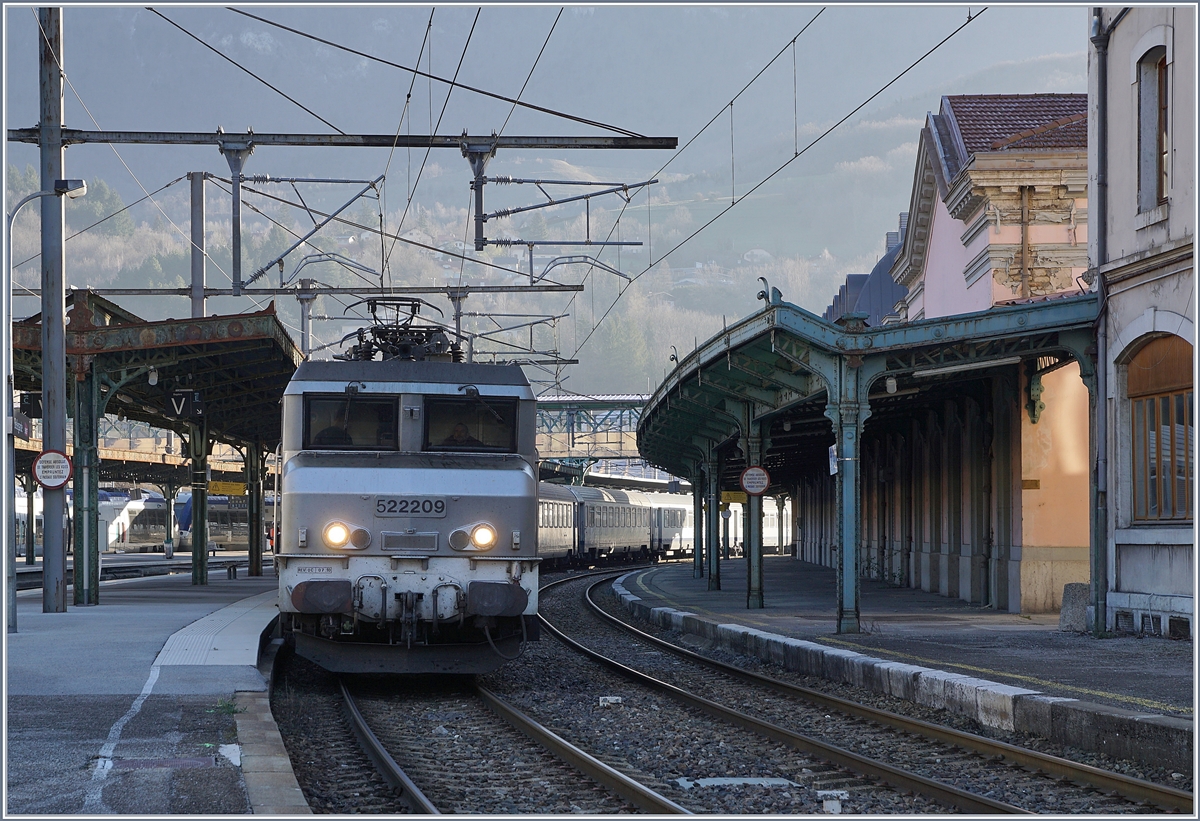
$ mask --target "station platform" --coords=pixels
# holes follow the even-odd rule
[[[674,628],[737,652],[761,656],[795,670],[855,684],[917,702],[966,714],[983,724],[1007,730],[1021,730],[1087,749],[1191,772],[1195,680],[1192,642],[1133,636],[1098,639],[1086,634],[1060,631],[1058,614],[1023,616],[975,606],[934,594],[863,579],[860,588],[860,634],[836,633],[836,571],[786,556],[765,556],[764,561],[764,609],[747,609],[747,560],[733,559],[721,561],[721,590],[710,592],[708,578],[694,578],[692,563],[667,563],[623,576],[616,589],[629,609],[661,626]]]
[[[193,586],[188,572],[103,582],[97,607],[68,607],[67,613],[42,613],[41,590],[22,591],[17,594],[17,632],[7,634],[5,675],[7,780],[5,816],[12,815],[309,814],[269,709],[267,668],[258,668],[265,632],[277,614],[275,576],[269,568],[264,576],[232,578],[212,573],[208,586]]]

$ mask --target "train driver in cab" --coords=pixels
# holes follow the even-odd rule
[[[472,436],[464,423],[460,422],[453,427],[452,434],[442,441],[442,446],[459,447],[464,447],[483,446],[484,443]]]

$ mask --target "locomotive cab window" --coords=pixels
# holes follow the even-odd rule
[[[517,400],[509,398],[427,398],[426,403],[424,445],[425,451],[449,451],[515,453],[517,448],[516,434]]]
[[[354,394],[325,396],[305,396],[305,449],[322,450],[376,450],[393,451],[398,449],[397,426],[397,397],[371,397]]]

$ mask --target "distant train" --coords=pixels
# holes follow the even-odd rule
[[[160,494],[144,494],[139,498],[131,498],[128,492],[100,490],[99,495],[98,517],[100,533],[105,534],[100,550],[140,549],[162,544],[167,532],[167,503]],[[40,555],[44,528],[44,519],[42,511],[42,498],[40,494],[31,498],[22,494],[16,497],[16,544],[18,555],[24,555],[27,543],[29,523],[29,507],[33,507],[35,534],[35,552]],[[64,543],[70,553],[73,549],[73,520],[72,491],[68,490],[64,523]]]
[[[542,483],[539,487],[539,557],[545,567],[607,563],[622,561],[692,558],[694,554],[694,507],[691,495],[602,489]],[[778,553],[790,543],[790,501],[785,505],[783,513],[784,530],[781,539],[778,510],[773,502],[763,504],[763,546],[766,553]],[[735,503],[729,506],[728,531],[728,556],[742,556],[744,506]],[[726,523],[722,518],[718,535],[724,554]]]
[[[618,561],[629,561],[684,557],[692,552],[693,517],[691,498],[684,495],[615,490],[541,483],[539,487],[539,534],[538,553],[543,565],[548,567]]]

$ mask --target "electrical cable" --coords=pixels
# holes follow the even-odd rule
[[[156,15],[182,32],[197,42],[269,88],[339,133],[344,135],[346,133],[322,117],[266,80],[204,41],[174,21],[164,15],[153,7],[146,7],[147,10]]]
[[[827,8],[823,6],[780,51],[757,72],[730,101],[729,107],[746,91],[791,47],[794,54],[797,41]],[[680,148],[651,176],[658,177],[710,127],[714,124],[724,111],[726,106],[722,106],[705,125]],[[650,193],[647,189],[647,242],[648,258],[653,260],[651,210],[649,206]],[[627,200],[622,206],[605,240],[610,240],[629,204]],[[581,283],[586,284],[594,269],[590,266]],[[569,309],[576,299],[574,295],[567,302],[566,309]],[[594,333],[596,326],[594,308],[592,314]]]
[[[66,83],[95,127],[97,131],[104,131],[74,86],[61,62],[58,58],[46,32],[42,26],[36,10],[31,9],[47,49],[51,54],[55,54],[56,65]],[[110,149],[146,196],[162,216],[186,241],[189,248],[195,247],[191,237],[181,229],[157,202],[125,161],[113,143],[108,143]],[[232,283],[232,276],[227,272],[204,250],[205,259],[209,262],[228,280]],[[263,310],[262,304],[251,297],[251,300],[259,310]]]
[[[502,135],[515,110],[517,105],[533,75],[540,60],[560,19],[564,9],[560,7],[555,19],[550,28],[542,45],[512,106],[504,122],[496,135],[497,139]],[[458,283],[461,287],[463,266],[460,266],[459,279]],[[470,205],[467,210],[468,214],[467,231],[470,227]],[[531,263],[531,277],[532,275],[532,261]]]
[[[807,145],[747,191],[742,198],[742,202],[837,128],[917,66],[986,11],[988,7],[985,7],[949,34],[902,71],[814,139]],[[721,211],[674,246],[659,258],[657,262],[652,259],[645,269],[630,279],[630,284],[636,281],[658,263],[665,259],[731,210],[736,204],[732,204],[727,208]],[[571,358],[578,358],[578,353],[595,332],[594,328],[578,346]],[[597,329],[609,314],[619,300],[619,295],[596,324]]]
[[[396,132],[395,140],[389,152],[387,161],[382,176],[386,177],[391,164],[401,130],[407,117],[411,136],[411,122],[410,109],[412,95],[417,76],[414,72],[412,77]],[[423,55],[431,32],[433,17],[436,9],[432,9],[419,51],[417,61],[418,66]],[[411,168],[411,147],[408,147],[409,171],[406,209],[411,205],[412,193]],[[385,254],[381,264],[382,272],[386,274],[389,269],[390,256],[394,250],[395,243],[394,241]]]
[[[427,147],[415,182],[413,183],[409,198],[396,230],[397,234],[402,230],[410,208],[413,194],[419,184],[428,159],[433,147]],[[461,69],[482,9],[478,8],[462,50],[454,76],[456,81]],[[439,115],[437,123],[431,130],[432,135],[439,127],[446,111],[454,86],[452,85],[448,92]]]
[[[67,237],[64,243],[100,225],[110,219],[134,207],[149,198],[182,181],[187,175],[183,175],[129,204],[111,213],[99,220]],[[13,266],[14,270],[40,257],[40,251],[29,258]]]
[[[529,103],[523,103],[508,97],[471,86],[459,83],[455,80],[447,80],[416,68],[408,67],[305,32],[238,9],[227,7],[229,11],[254,19],[266,24],[378,63],[421,76],[468,91],[506,102],[515,103],[523,107],[553,116],[631,137],[641,137],[646,136],[636,132]]]

